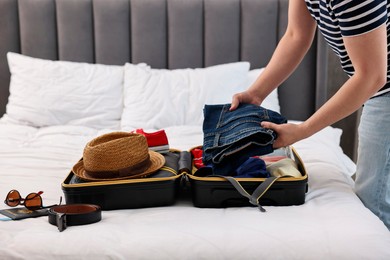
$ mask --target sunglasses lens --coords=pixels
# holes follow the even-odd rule
[[[8,193],[7,197],[5,201],[8,206],[14,207],[18,205],[19,205],[21,198],[19,192],[15,190],[12,190]]]
[[[31,210],[35,210],[41,208],[42,206],[42,200],[40,195],[36,193],[31,193],[26,197],[25,202],[25,207]]]

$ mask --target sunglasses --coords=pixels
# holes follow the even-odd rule
[[[17,190],[11,190],[7,195],[5,200],[4,203],[9,206],[14,207],[20,205],[24,205],[27,209],[31,210],[35,210],[43,208],[47,208],[48,207],[43,207],[41,193],[42,195],[43,191],[39,191],[38,193],[31,193],[26,196],[26,198],[22,198],[20,194]]]

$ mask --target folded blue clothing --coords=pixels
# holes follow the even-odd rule
[[[271,176],[270,172],[267,169],[267,167],[265,161],[257,157],[250,157],[231,174],[231,176],[238,178],[267,178]],[[196,176],[201,177],[205,177],[209,176],[218,175],[219,174],[214,173],[214,165],[209,165],[198,169],[196,173]]]
[[[267,178],[271,176],[269,172],[267,171],[265,162],[261,159],[256,157],[250,157],[241,165],[236,169],[236,173],[234,177],[241,178]]]
[[[232,175],[239,166],[252,156],[267,154],[273,152],[273,143],[277,136],[273,130],[264,128],[259,124],[263,121],[268,121],[279,124],[286,123],[286,118],[274,111],[252,104],[241,104],[235,111],[229,111],[230,104],[224,104],[220,105],[205,105],[204,110],[203,132],[204,136],[203,147],[203,160],[204,164],[213,166],[214,174],[221,175]]]

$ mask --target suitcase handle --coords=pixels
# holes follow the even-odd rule
[[[265,181],[260,184],[255,190],[252,194],[249,194],[234,177],[229,176],[217,175],[212,175],[214,176],[223,178],[230,182],[239,193],[243,196],[248,198],[250,203],[253,205],[258,206],[259,210],[262,212],[266,212],[266,210],[260,205],[259,200],[271,186],[276,180],[280,178],[281,177],[270,177],[265,179]]]

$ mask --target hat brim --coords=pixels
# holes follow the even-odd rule
[[[96,178],[91,176],[85,171],[84,167],[83,158],[79,161],[73,166],[72,171],[76,176],[83,180],[88,181],[105,181],[118,180],[131,179],[147,177],[149,175],[157,171],[162,167],[163,167],[165,163],[165,159],[163,155],[154,151],[150,150],[149,151],[150,161],[150,165],[146,170],[141,173],[115,178]]]

